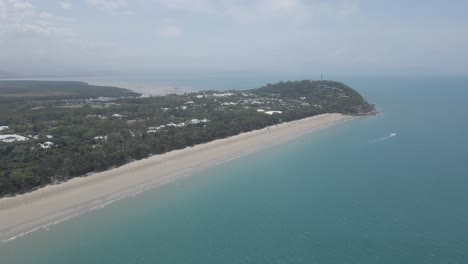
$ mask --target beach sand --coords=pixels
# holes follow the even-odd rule
[[[210,167],[242,156],[276,144],[283,143],[299,136],[349,120],[355,117],[339,114],[325,114],[265,128],[195,146],[159,155],[155,155],[145,159],[129,163],[120,167],[88,176],[75,178],[61,184],[51,185],[26,194],[0,199],[0,242],[3,243],[37,230],[43,229],[88,211],[100,208],[112,202],[141,192]]]

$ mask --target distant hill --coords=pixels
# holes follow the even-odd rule
[[[299,81],[293,81],[281,82],[274,84],[268,84],[260,88],[251,90],[251,92],[262,96],[277,95],[279,98],[287,100],[292,100],[301,98],[311,104],[320,104],[325,101],[327,102],[326,107],[331,112],[335,112],[364,115],[369,114],[375,114],[374,105],[369,104],[357,91],[342,83],[329,80],[318,80],[314,81],[310,80],[303,80]]]

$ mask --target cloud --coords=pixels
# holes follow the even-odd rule
[[[42,12],[39,14],[39,18],[46,20],[55,20],[63,22],[71,22],[75,21],[74,19],[70,18],[63,17],[59,16],[56,16],[50,13],[46,12]]]
[[[15,1],[11,2],[13,3],[13,7],[19,9],[31,9],[33,8],[32,4],[28,2]]]
[[[209,13],[213,14],[219,11],[219,9],[217,1],[209,0],[153,0],[158,4],[168,9],[173,10],[182,10],[199,13]]]
[[[6,19],[8,15],[7,5],[4,1],[0,0],[0,19]]]
[[[214,15],[215,16],[224,16],[233,20],[239,23],[250,24],[275,20],[282,20],[285,24],[300,25],[305,24],[312,19],[346,18],[356,14],[359,10],[359,6],[355,0],[331,0],[327,1],[313,0],[308,1],[302,0],[258,0],[240,1],[218,0],[152,0],[154,2],[170,11],[184,11],[193,13]]]
[[[271,12],[272,13],[282,13],[287,12],[291,10],[297,10],[297,9],[302,7],[303,6],[301,1],[299,0],[261,0],[263,1],[259,1],[259,6],[260,4],[261,8],[265,9]]]
[[[18,24],[14,26],[17,28],[17,32],[26,33],[31,33],[40,35],[45,36],[66,37],[76,36],[72,29],[67,28],[45,25],[29,24],[25,23],[23,24]]]
[[[467,29],[468,19],[461,11],[466,9],[466,3],[457,8],[441,4],[417,6],[416,15],[410,12],[394,12],[402,9],[391,1],[377,6],[363,0],[87,0],[82,2],[70,0],[0,0],[0,39],[9,41],[0,41],[0,56],[4,65],[16,65],[12,71],[28,67],[35,71],[63,69],[63,61],[70,61],[70,67],[78,66],[91,71],[105,67],[142,69],[148,71],[155,70],[155,61],[161,62],[163,68],[184,69],[217,68],[241,69],[245,68],[266,70],[311,71],[315,68],[326,71],[383,71],[404,65],[413,67],[429,65],[433,68],[467,69],[467,58],[462,51],[468,47]],[[94,23],[63,23],[74,21],[63,14],[78,19],[91,17]],[[444,7],[453,12],[439,12]],[[39,63],[50,59],[50,63]],[[445,41],[433,41],[441,38]]]
[[[176,25],[170,24],[169,24],[160,28],[159,32],[158,32],[160,36],[165,37],[171,38],[180,37],[184,35],[184,29]]]
[[[129,16],[133,16],[136,15],[136,12],[131,10],[128,10],[124,11],[124,14]]]
[[[53,18],[53,15],[49,13],[45,12],[41,12],[39,15],[40,18],[45,19],[49,19]]]
[[[32,4],[26,1],[10,0],[0,0],[0,20],[4,20],[0,24],[0,28],[3,32],[8,25],[8,24],[16,21],[17,22],[22,20],[26,17],[34,15],[35,12]]]
[[[65,27],[62,24],[54,25],[53,21],[69,22],[73,19],[55,16],[48,12],[43,12],[37,13],[34,7],[30,2],[15,0],[0,0],[0,19],[2,20],[0,24],[0,33],[4,34],[8,34],[10,41],[14,42],[17,37],[20,39],[25,37],[32,38],[40,36],[41,37],[67,37],[75,35],[72,29]]]
[[[342,1],[339,7],[338,8],[337,14],[339,18],[346,18],[359,13],[360,9],[359,5],[357,2],[351,1],[347,0],[349,1]]]
[[[74,22],[75,20],[76,19],[64,17],[58,16],[53,17],[58,21],[69,22]]]
[[[113,10],[123,8],[127,6],[127,4],[126,0],[87,0],[88,3],[93,6],[100,9],[107,10]]]
[[[304,25],[312,20],[323,21],[336,19],[338,18],[343,19],[351,17],[359,12],[359,4],[354,0],[341,0],[319,1],[289,0],[254,0],[246,4],[240,4],[237,2],[225,2],[220,11],[240,23],[252,23],[265,22],[275,20],[282,20],[284,23],[292,25]]]
[[[69,2],[59,1],[59,5],[64,9],[72,9],[72,5],[73,7],[72,3]]]
[[[9,7],[6,5],[6,10],[10,10],[8,15],[12,16],[15,18],[20,19],[29,16],[33,15],[35,11],[33,5],[29,2],[25,1],[13,0],[9,0],[8,2],[4,2],[4,4],[9,3]]]
[[[177,21],[173,18],[166,18],[162,20],[167,23],[172,23]]]
[[[234,2],[227,2],[224,6],[223,12],[237,22],[244,23],[255,23],[265,21],[280,19],[286,19],[286,23],[296,23],[300,21],[305,22],[310,15],[311,11],[311,6],[299,0],[254,0],[256,1],[251,1],[249,5],[240,5]]]
[[[90,41],[85,40],[76,38],[69,38],[64,40],[64,43],[68,44],[74,48],[79,50],[84,53],[89,53],[94,51],[105,52],[110,50],[118,52],[124,52],[124,50],[120,49],[118,45],[117,44],[112,42]]]

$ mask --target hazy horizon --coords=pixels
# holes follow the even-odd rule
[[[425,74],[454,75],[468,75],[468,53],[464,52],[468,46],[468,19],[465,15],[468,5],[466,1],[439,2],[435,1],[401,1],[385,2],[350,0],[315,1],[287,0],[220,1],[210,0],[94,0],[78,1],[0,0],[0,76],[62,76],[125,75],[169,73],[241,72],[248,73],[283,72],[295,74],[324,72],[333,75],[421,75]]]

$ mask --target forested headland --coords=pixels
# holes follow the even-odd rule
[[[79,82],[0,81],[0,196],[4,196],[27,192],[48,184],[62,182],[74,177],[105,170],[153,155],[202,143],[273,125],[326,113],[340,113],[354,115],[372,114],[376,110],[357,91],[340,82],[303,80],[270,84],[257,89],[225,91],[201,91],[181,95],[173,94],[156,97],[144,97],[129,90],[113,87],[94,86]]]

